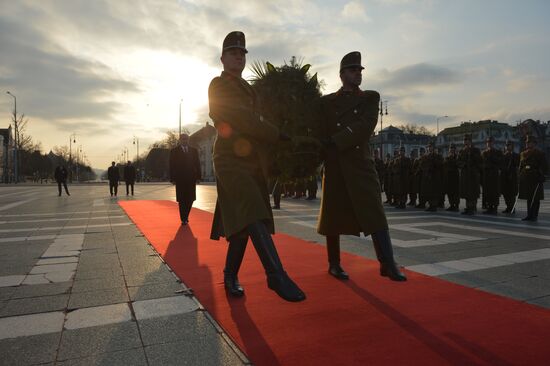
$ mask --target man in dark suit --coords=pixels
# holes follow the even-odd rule
[[[119,169],[114,165],[117,164],[113,161],[111,165],[112,166],[108,168],[108,172],[109,187],[111,196],[117,196],[118,189],[118,185],[120,178]]]
[[[124,168],[124,177],[126,188],[126,195],[129,195],[129,189],[131,186],[131,194],[133,197],[134,193],[134,187],[136,176],[136,170],[134,166],[132,165],[131,161],[128,161],[126,166]]]
[[[56,167],[54,175],[56,181],[58,185],[58,192],[60,197],[62,193],[62,184],[64,188],[67,195],[70,196],[67,185],[67,179],[68,173],[65,167],[60,165]]]
[[[179,140],[180,144],[171,150],[169,160],[170,180],[176,187],[176,196],[179,206],[180,219],[184,226],[188,223],[189,214],[194,200],[196,199],[196,182],[201,179],[201,168],[197,149],[193,147],[189,146],[189,135],[185,134],[181,134]]]

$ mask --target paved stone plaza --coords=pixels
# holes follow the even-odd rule
[[[57,197],[57,187],[24,185],[0,187],[0,355],[0,365],[241,365],[249,362],[204,310],[200,304],[162,261],[118,205],[117,200],[109,197],[107,184],[69,186],[71,196]],[[543,201],[538,224],[519,221],[525,211],[525,202],[520,201],[516,216],[484,216],[466,217],[445,211],[430,213],[415,209],[400,210],[386,207],[397,260],[408,269],[540,306],[550,308],[550,202]],[[277,230],[323,245],[323,238],[315,232],[319,201],[283,199],[281,210],[275,211]],[[166,184],[137,184],[135,196],[127,198],[122,188],[118,199],[174,199],[174,188]],[[342,250],[366,257],[375,258],[369,238],[346,237],[342,241]],[[216,194],[214,185],[200,185],[195,207],[213,212]]]

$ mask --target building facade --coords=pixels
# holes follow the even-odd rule
[[[189,144],[198,149],[199,157],[201,168],[202,180],[211,182],[215,181],[215,177],[212,158],[213,147],[217,132],[215,127],[208,122],[206,122],[205,126],[194,133],[190,135]]]
[[[393,157],[393,152],[403,146],[405,147],[405,153],[409,156],[414,151],[426,146],[426,145],[435,138],[429,135],[422,134],[406,133],[400,129],[390,125],[390,126],[383,129],[377,134],[370,139],[370,146],[372,150],[378,149],[381,153],[381,158],[389,154]]]
[[[13,167],[15,146],[11,126],[7,127],[9,128],[0,129],[0,181],[3,183],[9,183],[14,181],[14,165]]]

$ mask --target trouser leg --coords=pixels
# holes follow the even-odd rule
[[[536,220],[538,217],[540,206],[540,201],[539,199],[535,199],[533,203],[532,212],[531,210],[532,218]]]
[[[326,238],[326,244],[328,261],[330,265],[339,265],[340,263],[340,239],[339,235],[327,235]]]
[[[129,195],[129,183],[127,182],[125,182],[126,191],[126,195]]]
[[[185,205],[183,201],[179,201],[178,204],[180,219],[181,222],[185,222],[186,221],[185,210]]]
[[[114,194],[113,191],[114,186],[113,182],[110,181],[109,183],[109,187],[110,195],[112,196]]]
[[[58,183],[58,195],[61,196],[62,192],[62,188],[61,184],[63,183],[59,182]]]
[[[224,271],[224,283],[225,287],[230,294],[238,297],[244,295],[244,290],[241,286],[238,280],[238,274],[245,252],[248,239],[248,235],[235,235],[229,239],[228,247]]]
[[[134,184],[132,181],[131,186],[131,194],[133,197],[134,193]]]
[[[68,189],[66,181],[63,182],[64,189],[67,195],[70,195]]]

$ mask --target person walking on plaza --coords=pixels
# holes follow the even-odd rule
[[[514,145],[512,141],[508,140],[506,142],[506,150],[503,155],[503,161],[501,175],[500,174],[501,182],[501,191],[507,208],[501,212],[505,213],[514,213],[515,209],[516,199],[518,192],[518,173],[520,157],[518,153],[514,152]]]
[[[451,143],[449,147],[449,151],[448,156],[444,159],[443,168],[444,191],[447,196],[450,206],[445,210],[455,212],[459,211],[460,194],[459,189],[459,183],[460,177],[458,165],[457,161],[458,157],[456,152],[456,148],[455,144]]]
[[[395,161],[393,165],[393,192],[396,198],[396,202],[395,207],[401,209],[405,209],[407,201],[407,196],[409,189],[409,185],[410,173],[412,165],[410,158],[405,155],[405,147],[401,146],[399,150],[399,154]]]
[[[428,152],[420,162],[418,170],[421,176],[422,185],[421,190],[422,196],[428,201],[429,206],[425,211],[436,212],[439,205],[443,186],[443,178],[442,174],[443,162],[443,157],[435,151],[433,142],[429,142],[427,146]]]
[[[326,241],[330,275],[342,280],[348,279],[349,276],[340,265],[340,235],[371,235],[380,265],[380,274],[396,281],[403,281],[407,279],[399,269],[394,260],[392,245],[381,198],[380,185],[369,145],[369,140],[377,124],[380,96],[377,91],[362,91],[358,88],[362,81],[361,53],[351,52],[343,57],[340,64],[340,77],[343,85],[338,91],[322,97],[317,113],[318,124],[316,133],[324,147],[324,157],[325,169],[320,210],[317,230],[319,234],[326,236]]]
[[[183,226],[188,224],[190,211],[193,203],[196,199],[196,184],[201,178],[201,168],[197,149],[193,147],[189,146],[189,135],[184,133],[179,136],[179,145],[171,149],[169,157],[169,174],[171,183],[175,185],[176,191],[176,199],[178,203],[180,219]]]
[[[58,185],[58,195],[61,196],[62,194],[62,185],[67,195],[70,196],[67,185],[67,181],[68,173],[65,167],[60,165],[58,165],[55,170],[54,175],[54,177]]]
[[[126,166],[124,168],[124,177],[126,188],[126,195],[128,196],[130,192],[130,186],[131,188],[131,195],[134,196],[134,186],[136,178],[136,170],[131,161],[128,161]]]
[[[464,137],[464,148],[459,153],[457,163],[460,170],[460,198],[466,199],[466,207],[462,213],[465,215],[473,215],[476,211],[477,201],[480,195],[480,176],[482,165],[481,151],[472,145],[472,138],[470,134],[466,134]]]
[[[519,179],[519,194],[518,198],[527,200],[527,216],[521,220],[526,221],[537,221],[540,205],[540,200],[544,200],[544,188],[545,176],[548,171],[548,164],[544,152],[540,150],[536,147],[537,142],[535,136],[527,136],[526,141],[526,149],[520,154]]]
[[[119,180],[120,180],[120,175],[118,167],[117,167],[115,162],[113,161],[107,172],[109,183],[110,196],[117,196]]]
[[[219,77],[215,77],[211,82],[208,90],[209,100],[209,114],[214,122],[217,132],[213,153],[213,160],[218,195],[212,227],[211,238],[218,241],[220,237],[225,237],[229,242],[224,273],[224,286],[230,296],[244,296],[244,290],[239,283],[238,274],[249,237],[265,270],[268,287],[285,300],[295,302],[305,300],[306,296],[285,271],[272,238],[274,231],[274,223],[266,178],[269,172],[267,161],[267,148],[280,141],[289,141],[290,137],[280,132],[278,128],[267,121],[260,115],[257,97],[253,89],[241,76],[245,66],[247,52],[244,33],[237,31],[228,34],[223,41],[221,60],[224,70]]]
[[[482,165],[483,169],[482,178],[482,189],[483,199],[487,209],[482,213],[487,214],[497,214],[500,194],[500,172],[503,162],[503,155],[501,151],[494,148],[494,138],[490,135],[486,140],[486,148],[482,153]]]

